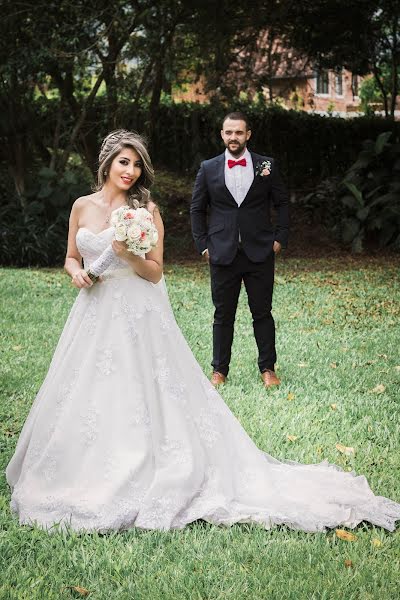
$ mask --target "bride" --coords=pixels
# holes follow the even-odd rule
[[[373,494],[364,476],[356,476],[326,462],[306,465],[275,459],[256,447],[201,370],[174,320],[163,277],[163,226],[161,216],[148,191],[153,181],[153,168],[143,140],[135,133],[119,130],[106,136],[100,151],[97,192],[76,201],[71,212],[65,269],[79,292],[62,333],[46,377],[31,410],[6,473],[12,492],[11,506],[21,522],[47,528],[57,525],[78,530],[116,530],[134,527],[153,529],[181,528],[199,518],[218,525],[253,521],[267,528],[281,524],[311,532],[339,526],[354,527],[364,520],[393,531],[400,516],[400,504]],[[124,243],[115,241],[110,212],[126,204],[146,207],[152,213],[159,235],[158,245],[143,258],[129,253]],[[95,284],[88,269],[112,244],[113,262]]]

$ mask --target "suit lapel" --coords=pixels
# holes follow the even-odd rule
[[[259,184],[261,179],[260,177],[256,175],[256,166],[260,158],[259,155],[253,154],[255,153],[250,152],[251,158],[252,158],[253,168],[254,177],[251,185],[246,195],[241,204],[241,206],[245,203]]]

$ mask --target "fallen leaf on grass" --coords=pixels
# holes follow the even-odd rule
[[[292,442],[296,440],[297,440],[298,436],[294,435],[287,435],[287,439]]]
[[[377,384],[372,390],[372,392],[377,393],[383,393],[385,391],[386,387],[386,386],[382,384]]]
[[[332,410],[336,410],[337,409],[337,405],[336,403],[332,403],[330,406]]]
[[[66,589],[69,589],[77,593],[82,596],[86,597],[87,596],[91,593],[90,591],[82,587],[78,586],[66,586],[65,590]]]
[[[396,371],[400,371],[400,365],[394,367]]]
[[[348,456],[355,453],[353,452],[355,452],[353,447],[347,447],[344,445],[340,443],[336,443],[335,447],[339,452]]]
[[[373,387],[372,392],[379,394],[384,392],[386,388],[383,384],[379,384],[374,388]]]
[[[304,368],[308,367],[308,363],[300,362],[302,363],[298,363],[298,367],[303,368]]]
[[[23,348],[22,347],[21,345],[15,345],[17,346],[13,346],[12,349],[15,351],[19,351]]]
[[[357,540],[357,536],[352,533],[342,529],[336,529],[335,532],[337,537],[342,540],[351,542]]]
[[[347,560],[344,561],[344,563],[345,567],[349,568],[353,567],[353,563],[352,561],[347,559]]]
[[[380,540],[377,538],[373,538],[371,542],[373,546],[377,547],[381,547],[383,545],[381,540]]]
[[[330,362],[330,367],[334,369],[338,368],[337,367],[337,363],[333,362],[331,364]]]
[[[291,401],[294,400],[295,396],[292,392],[289,392],[287,396],[287,400]]]

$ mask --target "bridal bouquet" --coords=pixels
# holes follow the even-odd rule
[[[153,217],[149,211],[142,207],[135,209],[124,206],[112,212],[110,223],[115,227],[115,240],[126,242],[129,251],[136,255],[143,255],[148,252],[151,248],[156,246],[158,239],[158,233],[153,221]]]
[[[136,255],[143,257],[151,248],[156,246],[158,241],[158,231],[154,224],[153,217],[151,213],[143,207],[134,209],[127,206],[124,206],[112,212],[110,221],[115,231],[115,240],[126,242],[128,251]],[[91,280],[95,282],[102,273],[111,265],[115,258],[111,244],[91,265],[87,273]]]

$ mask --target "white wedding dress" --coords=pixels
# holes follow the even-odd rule
[[[364,520],[392,531],[400,514],[400,504],[373,494],[364,476],[356,476],[326,462],[307,465],[276,460],[256,447],[201,370],[174,319],[164,281],[153,284],[139,277],[122,261],[116,258],[106,271],[103,281],[79,292],[64,328],[47,375],[24,426],[14,455],[7,469],[7,478],[12,490],[11,506],[21,522],[48,528],[56,524],[79,530],[116,530],[134,527],[157,529],[181,528],[199,518],[211,523],[228,525],[238,522],[255,522],[266,528],[279,524],[311,532],[339,526],[353,527]],[[113,236],[112,228],[96,234],[83,227],[78,231],[77,244],[86,264],[90,265],[110,243]]]

